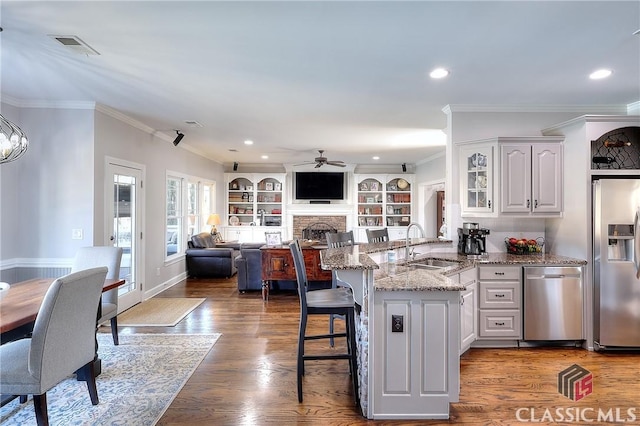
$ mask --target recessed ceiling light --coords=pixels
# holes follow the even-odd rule
[[[449,73],[449,71],[443,68],[437,68],[433,70],[429,74],[431,78],[438,79],[446,77]]]
[[[591,73],[589,76],[590,79],[602,79],[608,77],[612,74],[612,71],[607,69],[601,69]]]
[[[378,156],[373,156],[372,159],[374,160],[378,160],[381,158]]]
[[[253,145],[253,141],[249,140],[245,140],[244,143],[246,145]]]
[[[267,159],[270,157],[267,155],[262,155],[261,158],[263,159]]]

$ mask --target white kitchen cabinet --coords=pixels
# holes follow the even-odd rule
[[[525,139],[514,143],[500,144],[500,168],[501,172],[500,187],[500,214],[538,215],[561,214],[563,207],[563,153],[562,138],[558,138],[553,143],[529,142]]]
[[[466,217],[556,217],[561,216],[563,208],[563,137],[548,136],[542,137],[501,137],[460,144],[460,160],[461,216]]]
[[[494,154],[496,147],[496,143],[474,143],[468,146],[462,146],[460,150],[460,173],[462,214],[469,216],[492,216],[495,212],[494,189],[495,182],[494,161]]]
[[[478,289],[479,309],[479,319],[478,340],[498,340],[503,339],[518,340],[522,338],[522,266],[479,266],[479,285]]]
[[[459,275],[459,282],[465,285],[466,290],[460,292],[460,355],[467,351],[476,339],[478,326],[478,301],[476,276],[477,270],[474,268],[470,270],[461,272]]]
[[[458,291],[374,291],[373,316],[368,323],[374,334],[369,341],[374,354],[370,359],[370,391],[373,395],[372,419],[445,419],[449,417],[450,402],[459,402],[459,334],[460,304]]]

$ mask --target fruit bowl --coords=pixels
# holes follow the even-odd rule
[[[505,238],[505,243],[508,254],[521,255],[526,255],[533,254],[542,253],[542,249],[544,244],[544,238],[540,237],[534,239],[529,239]]]

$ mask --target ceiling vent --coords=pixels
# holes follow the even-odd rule
[[[190,127],[199,128],[203,128],[203,125],[198,122],[194,120],[186,120],[185,123]]]
[[[64,46],[74,51],[74,52],[86,55],[100,55],[97,51],[81,40],[79,37],[71,35],[48,35],[50,37],[58,42]]]

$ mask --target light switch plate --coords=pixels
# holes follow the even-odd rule
[[[83,230],[81,229],[73,229],[72,232],[72,239],[77,240],[82,240],[83,238]]]

